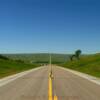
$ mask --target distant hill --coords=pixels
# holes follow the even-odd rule
[[[3,55],[11,59],[16,60],[22,60],[27,62],[40,63],[48,63],[49,61],[49,54],[47,53],[38,53],[36,54],[7,54]],[[68,60],[70,55],[66,54],[52,54],[52,63],[63,63],[68,61],[66,60]]]

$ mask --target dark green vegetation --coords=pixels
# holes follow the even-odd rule
[[[20,60],[30,63],[39,63],[39,64],[43,63],[47,63],[48,65],[49,61],[50,58],[48,53],[40,53],[38,54],[6,54],[5,56],[11,59],[16,60]],[[69,55],[65,54],[54,54],[50,55],[52,56],[52,63],[56,64],[59,63],[57,64],[62,63],[63,63],[67,61],[69,59]]]
[[[73,61],[69,61],[61,66],[65,66],[63,67],[68,68],[82,72],[92,75],[98,77],[100,77],[100,54],[97,54],[93,55],[83,56],[79,59],[81,60],[76,60],[74,59]]]
[[[0,59],[7,60],[9,60],[9,58],[0,54]]]

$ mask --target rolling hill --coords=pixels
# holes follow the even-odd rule
[[[35,54],[7,54],[3,55],[11,59],[16,60],[21,60],[26,62],[39,63],[49,63],[49,54],[47,53],[39,53]],[[52,63],[62,63],[66,62],[69,58],[70,55],[66,54],[52,54]]]

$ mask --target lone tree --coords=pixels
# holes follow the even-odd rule
[[[77,58],[79,61],[80,57],[80,56],[82,52],[81,50],[76,50],[75,53],[75,55],[74,53],[71,57],[70,55],[70,59],[72,62],[74,58]]]
[[[79,59],[80,59],[80,56],[82,52],[81,50],[77,50],[75,53],[76,58]]]

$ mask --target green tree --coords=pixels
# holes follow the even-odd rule
[[[80,59],[80,56],[82,52],[80,49],[75,51],[75,55],[77,59]]]

